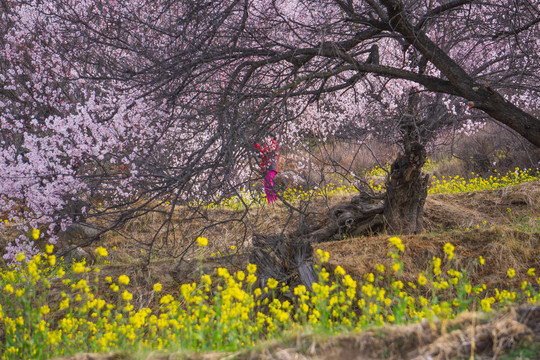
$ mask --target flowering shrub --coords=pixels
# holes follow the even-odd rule
[[[394,237],[389,240],[389,254],[394,264],[389,268],[377,263],[375,273],[365,274],[363,281],[355,280],[339,265],[331,274],[325,265],[331,254],[317,249],[320,264],[316,265],[319,281],[313,284],[313,292],[301,285],[292,289],[270,278],[264,288],[257,287],[256,265],[250,263],[244,271],[231,272],[224,268],[219,268],[215,276],[202,275],[199,283],[181,284],[178,295],[163,293],[163,284],[155,283],[148,295],[153,295],[154,301],[149,307],[135,308],[133,295],[126,286],[131,282],[127,275],[101,278],[98,267],[91,268],[82,263],[73,264],[67,273],[61,266],[55,266],[56,258],[49,246],[46,254],[35,256],[26,262],[23,254],[18,256],[19,266],[2,271],[0,275],[0,321],[4,324],[5,336],[0,351],[4,359],[18,359],[23,358],[42,359],[84,351],[93,352],[107,352],[119,350],[191,349],[196,350],[235,350],[253,345],[262,339],[279,337],[290,331],[299,332],[309,329],[331,333],[361,329],[386,324],[404,324],[432,318],[452,318],[461,312],[478,307],[487,312],[513,302],[539,303],[539,280],[533,267],[522,275],[527,278],[517,289],[490,289],[484,284],[470,284],[465,271],[451,268],[454,247],[450,244],[444,245],[446,268],[441,258],[433,257],[429,271],[418,274],[416,283],[405,284],[398,278],[404,268],[399,255],[406,250],[400,238]],[[104,284],[110,293],[99,296],[97,289]],[[508,269],[507,276],[511,279],[518,275],[515,269]],[[58,301],[51,301],[53,293],[59,295]]]

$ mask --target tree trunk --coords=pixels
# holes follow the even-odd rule
[[[394,162],[391,167],[388,181],[383,213],[390,233],[398,234],[408,234],[421,232],[423,228],[423,209],[427,195],[428,175],[422,174],[422,168],[426,160],[426,152],[424,146],[417,142],[410,144],[406,142],[405,153],[400,155]]]

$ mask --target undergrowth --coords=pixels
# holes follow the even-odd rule
[[[515,288],[491,289],[484,284],[472,284],[465,270],[453,269],[454,247],[450,242],[444,245],[444,258],[433,257],[429,270],[418,273],[415,282],[404,283],[399,279],[405,265],[399,258],[406,248],[398,237],[391,237],[387,246],[392,266],[378,265],[360,281],[355,280],[339,266],[330,273],[325,266],[331,254],[321,250],[316,251],[320,260],[316,268],[319,277],[311,292],[303,284],[292,288],[271,278],[260,287],[255,264],[249,264],[246,269],[232,273],[221,267],[213,276],[202,274],[198,283],[182,284],[178,294],[164,293],[162,284],[153,284],[145,296],[153,300],[146,306],[135,307],[136,301],[129,287],[130,279],[126,274],[115,278],[100,276],[99,266],[91,267],[80,261],[67,268],[58,264],[51,245],[47,246],[46,253],[26,260],[22,253],[17,258],[19,265],[3,270],[0,277],[0,318],[5,330],[0,352],[5,359],[43,359],[82,352],[97,352],[124,351],[135,353],[156,350],[170,351],[185,350],[203,351],[208,350],[233,351],[254,345],[266,339],[276,339],[295,333],[310,332],[330,334],[362,330],[387,324],[409,324],[425,319],[450,319],[465,311],[479,309],[488,313],[513,303],[539,303],[540,278],[533,267],[527,270],[526,279]],[[108,251],[100,246],[95,253],[103,263],[107,257]],[[509,285],[516,276],[515,269],[507,269]],[[198,238],[200,248],[209,244],[205,238]],[[483,267],[484,259],[480,256],[477,263]]]

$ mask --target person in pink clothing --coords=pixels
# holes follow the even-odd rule
[[[277,172],[277,163],[278,145],[275,134],[276,133],[270,132],[266,138],[264,144],[255,143],[255,149],[259,152],[259,156],[261,160],[261,164],[260,164],[262,172],[266,180],[264,180],[266,197],[269,204],[278,199],[273,187],[273,180]]]

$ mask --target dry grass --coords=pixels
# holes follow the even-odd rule
[[[444,259],[445,255],[442,249],[445,243],[450,242],[455,246],[455,257],[450,264],[443,259],[443,270],[451,268],[466,270],[473,283],[484,283],[490,288],[507,286],[509,282],[505,272],[512,267],[519,274],[511,281],[517,288],[521,280],[525,279],[525,274],[530,267],[538,267],[540,260],[539,254],[540,244],[540,234],[527,234],[513,231],[493,230],[452,231],[446,234],[428,234],[401,236],[406,252],[400,257],[404,264],[404,271],[400,277],[403,282],[415,282],[419,273],[423,271],[429,272],[431,259],[436,256]],[[392,264],[392,260],[386,255],[391,248],[388,242],[388,236],[380,235],[379,236],[319,244],[318,248],[330,253],[329,267],[334,268],[339,265],[354,278],[359,279],[369,272],[376,273],[375,264],[382,264],[389,268]],[[480,266],[477,261],[479,256],[483,256],[487,262],[484,266]]]
[[[445,242],[451,242],[456,246],[457,262],[469,263],[480,255],[487,259],[489,266],[501,270],[495,274],[485,271],[483,276],[491,285],[509,266],[520,270],[526,266],[538,267],[538,252],[540,233],[519,231],[516,219],[521,217],[526,222],[540,217],[540,182],[532,182],[505,189],[461,194],[438,194],[429,196],[425,208],[425,221],[427,233],[402,237],[408,250],[403,259],[406,267],[413,274],[426,269],[432,256],[444,257],[442,247]],[[176,233],[181,235],[167,245],[173,248],[183,249],[201,235],[209,238],[209,246],[202,251],[196,246],[192,246],[185,255],[186,260],[197,261],[201,257],[210,261],[216,258],[246,251],[250,244],[251,233],[280,233],[287,223],[287,232],[298,227],[297,218],[289,218],[290,214],[282,203],[271,206],[253,207],[242,221],[227,221],[234,217],[239,218],[242,212],[228,210],[210,209],[205,216],[189,220],[175,219]],[[330,261],[359,276],[371,271],[377,262],[387,265],[391,262],[385,255],[388,251],[387,234],[321,244],[317,246],[333,255]],[[120,262],[128,255],[135,259],[140,257],[139,248],[134,245],[128,246],[124,237],[113,235],[106,240],[105,247],[117,246],[118,250],[109,253]],[[346,195],[333,196],[328,199],[318,199],[311,205],[310,210],[323,216],[332,205],[348,200]],[[156,220],[150,216],[128,225],[128,230],[135,231],[138,236],[152,236],[150,225]],[[165,247],[155,255],[155,261],[173,259],[171,254]],[[217,222],[221,225],[210,226]]]
[[[425,230],[430,231],[443,231],[458,229],[472,228],[478,226],[482,227],[501,226],[518,226],[517,222],[530,222],[530,227],[534,230],[535,220],[540,217],[540,182],[535,181],[521,184],[516,186],[487,191],[453,194],[435,194],[428,196],[425,208]]]

